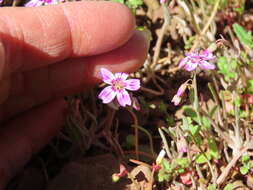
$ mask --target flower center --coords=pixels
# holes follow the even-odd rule
[[[125,83],[120,79],[116,79],[112,81],[112,84],[113,90],[118,91],[119,91],[125,88]]]
[[[199,63],[201,60],[202,59],[198,56],[194,57],[193,56],[191,60],[192,62],[193,63]]]

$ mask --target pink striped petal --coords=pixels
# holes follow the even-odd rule
[[[28,2],[23,6],[28,7],[37,7],[42,5],[43,3],[43,1],[39,0],[32,0]]]
[[[215,65],[212,63],[205,61],[201,61],[201,63],[199,65],[201,69],[207,70],[211,70],[215,69]]]
[[[124,107],[127,105],[131,106],[131,99],[129,94],[124,88],[122,91],[117,94],[117,99],[120,105]]]
[[[184,66],[185,70],[190,71],[192,71],[196,69],[198,65],[198,63],[196,62],[194,63],[190,61],[186,64],[185,63],[185,68]]]
[[[116,94],[115,90],[114,92],[111,86],[107,86],[109,87],[104,88],[100,93],[98,97],[102,100],[104,104],[106,104],[110,102],[115,98]]]
[[[215,56],[207,49],[206,49],[200,52],[200,54],[201,58],[205,60],[211,60],[215,58]]]
[[[112,84],[112,80],[116,79],[114,78],[116,77],[112,74],[114,73],[112,73],[108,70],[104,68],[101,68],[100,70],[100,74],[102,78],[103,81],[108,84]]]
[[[126,73],[121,73],[123,72],[119,73],[115,73],[115,78],[119,78],[123,80],[123,81],[126,80],[129,75]]]
[[[129,79],[125,81],[126,86],[124,87],[127,89],[133,91],[138,91],[136,90],[140,89],[140,80],[138,79]]]
[[[45,5],[51,5],[58,4],[60,3],[56,0],[43,0],[45,1]]]

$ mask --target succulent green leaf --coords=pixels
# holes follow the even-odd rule
[[[196,163],[201,164],[208,162],[207,161],[211,159],[211,155],[206,153],[207,154],[201,153],[198,155],[197,154],[196,161],[195,159]]]
[[[211,122],[208,118],[203,116],[202,119],[203,129],[208,130],[206,131],[211,130]]]
[[[136,9],[137,8],[143,4],[143,1],[141,0],[128,0],[126,3],[127,6],[132,9]]]
[[[189,162],[188,158],[178,158],[177,157],[176,162],[180,167],[185,168],[189,167]]]
[[[217,186],[216,184],[212,184],[208,186],[207,190],[216,190]]]
[[[191,117],[192,118],[196,118],[197,116],[197,114],[195,110],[189,106],[183,106],[183,110],[185,115]]]
[[[208,149],[208,153],[209,152],[211,157],[217,159],[219,158],[219,151],[215,141],[213,137],[209,137],[208,140],[208,147],[209,145]]]
[[[120,3],[124,4],[124,0],[111,0],[111,1]]]
[[[198,125],[189,125],[189,130],[194,137],[199,134],[200,128],[200,126]]]
[[[247,174],[249,171],[250,167],[247,165],[242,165],[244,166],[240,167],[240,173],[243,175]]]
[[[242,44],[248,46],[249,48],[253,48],[253,45],[252,36],[251,32],[246,31],[242,26],[236,23],[234,24],[233,25],[233,29],[236,34],[236,35]]]
[[[237,75],[237,73],[235,71],[237,66],[237,62],[236,60],[232,60],[228,62],[227,58],[223,56],[219,56],[221,57],[218,57],[217,65],[219,70],[219,73],[223,74],[226,81],[228,81],[235,78]]]
[[[162,165],[165,170],[170,171],[172,170],[171,165],[166,159],[163,159],[162,161]]]
[[[249,80],[248,79],[247,92],[253,94],[253,79]]]
[[[227,184],[224,188],[223,190],[233,190],[233,184]]]

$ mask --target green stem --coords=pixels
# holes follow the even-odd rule
[[[193,107],[197,114],[198,122],[199,125],[201,125],[201,118],[199,112],[199,105],[198,92],[197,85],[197,81],[196,76],[197,78],[197,74],[198,73],[194,72],[193,81],[194,94],[194,98]]]
[[[165,149],[168,157],[171,159],[172,159],[172,154],[170,152],[169,148],[168,143],[164,134],[161,128],[158,128],[159,133],[162,139],[164,146]]]
[[[194,101],[193,106],[196,111],[200,110],[199,109],[199,107],[198,94],[197,85],[196,74],[197,76],[196,72],[194,72],[193,81],[194,95]]]
[[[151,152],[152,156],[156,156],[155,152],[154,151],[153,141],[152,136],[149,132],[147,132],[149,131],[144,128],[140,126],[138,126],[132,125],[133,128],[136,128],[142,131],[148,136],[150,145]]]
[[[131,115],[133,119],[134,123],[133,127],[134,125],[135,140],[135,147],[136,159],[139,160],[139,135],[138,126],[139,126],[137,117],[132,110],[133,109],[127,109]]]

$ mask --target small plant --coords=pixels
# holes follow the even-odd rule
[[[249,156],[247,155],[243,155],[241,159],[242,165],[240,168],[240,170],[241,174],[245,175],[246,174],[250,171],[251,168],[253,168],[253,163]]]
[[[143,1],[141,0],[112,0],[112,1],[124,4],[130,8],[130,10],[131,8],[133,12],[135,12],[137,8],[143,4]]]

